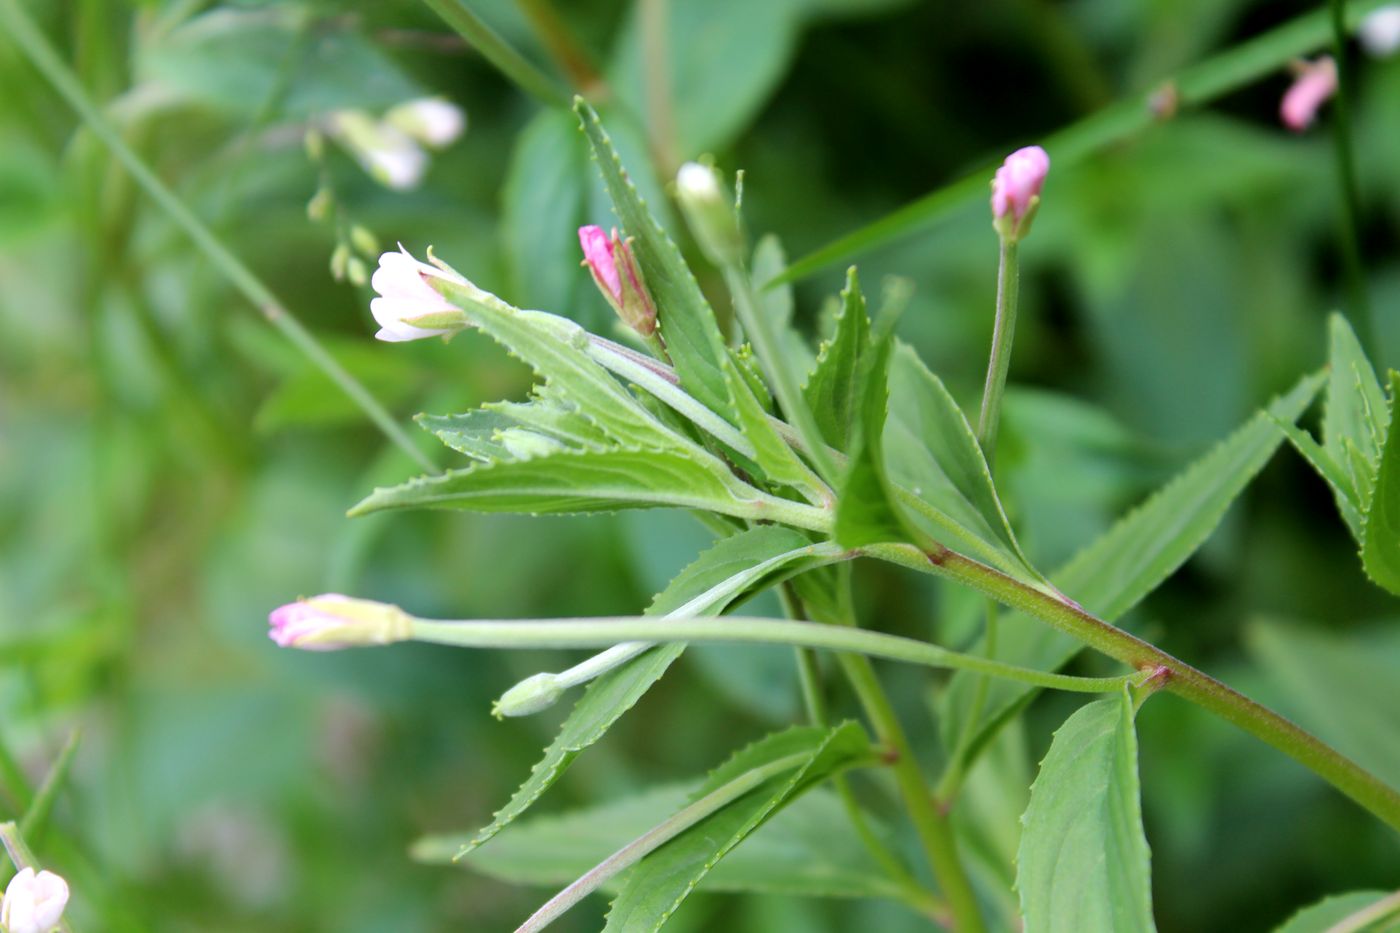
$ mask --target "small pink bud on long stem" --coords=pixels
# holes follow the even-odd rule
[[[1313,123],[1321,106],[1335,94],[1338,88],[1338,74],[1334,59],[1330,56],[1323,56],[1315,61],[1303,63],[1297,67],[1297,78],[1285,93],[1280,103],[1280,117],[1285,126],[1295,132],[1303,132]]]
[[[1050,164],[1049,156],[1041,146],[1031,146],[1020,149],[1008,156],[996,173],[992,185],[991,205],[995,227],[1003,237],[1017,241],[1028,232]]]
[[[397,606],[370,600],[357,599],[337,594],[324,594],[319,596],[284,605],[272,611],[269,616],[269,637],[280,646],[319,651],[388,644],[409,639],[412,635],[412,619]]]

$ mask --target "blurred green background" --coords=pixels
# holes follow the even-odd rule
[[[423,615],[504,617],[635,613],[709,538],[681,513],[565,520],[395,513],[348,521],[343,512],[370,488],[416,472],[338,392],[248,306],[82,128],[6,35],[0,39],[0,744],[34,785],[75,727],[83,731],[68,788],[36,849],[74,884],[73,920],[87,930],[492,930],[512,928],[550,893],[408,860],[407,847],[421,833],[481,826],[523,778],[565,710],[498,724],[488,703],[516,680],[579,655],[471,653],[414,646],[323,656],[277,650],[264,635],[267,610],[299,595],[331,590],[396,601]],[[609,332],[611,315],[578,265],[576,226],[611,221],[570,114],[545,108],[514,88],[420,3],[31,2],[27,4],[125,137],[396,414],[453,411],[527,391],[527,373],[485,340],[376,344],[367,288],[333,280],[328,260],[350,223],[418,252],[428,245],[485,288]],[[1023,537],[1038,564],[1053,566],[1324,356],[1325,312],[1342,300],[1330,118],[1298,137],[1274,119],[1288,74],[1280,72],[1051,175],[1024,259],[1021,321],[999,467]],[[1185,65],[1313,9],[1313,4],[1256,0],[998,0],[978,5],[897,0],[668,0],[675,159],[713,152],[726,169],[744,168],[747,222],[799,256]],[[1323,484],[1285,448],[1202,552],[1137,614],[1164,647],[1298,718],[1396,784],[1400,778],[1400,636],[1393,602],[1365,581]],[[1395,838],[1300,767],[1183,703],[1164,698],[1140,717],[1146,820],[1162,931],[1264,930],[1327,892],[1396,885]],[[737,745],[800,715],[790,655],[778,649],[696,649],[540,803],[556,810],[703,773]],[[965,401],[976,402],[989,343],[997,245],[980,197],[934,227],[858,260],[868,284],[897,273],[916,285],[901,331]],[[1354,106],[1367,275],[1382,365],[1400,362],[1400,60],[1358,56]],[[371,112],[432,93],[463,107],[470,125],[412,191],[384,188],[334,144],[318,168],[301,145],[306,127],[348,107]],[[651,160],[639,11],[627,0],[571,0],[554,8],[613,90],[604,114],[645,190],[664,202]],[[922,928],[899,906],[703,894],[678,913],[675,928],[750,931]],[[958,644],[958,596],[923,580],[864,567],[858,581],[871,625]],[[1012,819],[1051,732],[1078,700],[1041,698],[999,783],[982,771],[983,805]],[[884,667],[929,762],[937,759],[933,676]],[[475,0],[470,7],[547,72],[554,58],[523,3]],[[843,273],[836,266],[799,284],[799,318],[810,332]],[[558,927],[595,930],[606,904],[594,898]],[[335,191],[329,218],[312,221],[304,206],[325,179]],[[0,819],[17,812],[25,792],[0,780]]]

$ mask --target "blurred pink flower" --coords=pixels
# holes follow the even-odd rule
[[[284,605],[272,611],[269,616],[269,636],[278,646],[317,651],[339,650],[345,648],[388,644],[411,638],[411,620],[402,610],[393,605],[331,593]]]
[[[1280,107],[1280,117],[1285,126],[1295,132],[1302,132],[1313,123],[1321,106],[1336,93],[1338,86],[1338,76],[1334,59],[1328,55],[1314,61],[1300,65],[1294,82],[1284,94]]]

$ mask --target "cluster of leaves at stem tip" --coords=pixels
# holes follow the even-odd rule
[[[682,170],[677,196],[702,251],[722,274],[738,323],[727,336],[684,256],[636,192],[595,112],[581,100],[575,107],[621,229],[581,231],[585,255],[600,288],[635,331],[636,349],[590,333],[564,316],[519,309],[479,289],[446,264],[388,255],[376,279],[386,328],[440,334],[479,330],[534,369],[539,381],[528,400],[492,402],[465,413],[419,416],[421,425],[471,463],[373,492],[353,512],[419,507],[541,514],[666,507],[692,510],[719,538],[656,597],[644,615],[662,620],[721,615],[762,589],[781,586],[792,613],[824,624],[852,626],[849,558],[898,555],[935,572],[953,558],[1113,623],[1141,600],[1202,545],[1230,504],[1287,436],[1331,485],[1372,580],[1400,594],[1400,457],[1390,415],[1400,378],[1391,372],[1389,400],[1345,321],[1333,320],[1329,372],[1305,377],[1066,564],[1047,575],[1029,564],[999,496],[979,434],[941,380],[892,332],[903,294],[896,283],[874,315],[853,268],[817,350],[796,330],[790,287],[772,283],[784,266],[783,250],[769,237],[749,252],[733,200],[713,166],[691,164]],[[533,883],[571,883],[521,929],[538,929],[595,888],[614,892],[607,930],[657,929],[703,879],[709,889],[891,898],[942,922],[976,929],[980,909],[969,885],[940,860],[936,833],[950,832],[941,814],[918,812],[938,893],[923,886],[842,776],[848,771],[887,768],[901,735],[881,727],[879,697],[860,695],[875,734],[853,722],[831,723],[813,702],[812,722],[759,739],[691,787],[671,787],[569,816],[525,822],[478,852],[521,815],[667,671],[686,644],[623,643],[563,674],[539,674],[503,697],[497,712],[516,716],[551,706],[571,687],[587,684],[543,758],[489,826],[473,834],[427,837],[414,850],[425,861],[460,859],[496,876]],[[1060,728],[1028,798],[1013,879],[1017,902],[997,906],[1036,930],[1152,929],[1149,857],[1140,814],[1134,715],[1154,684],[1125,674]],[[948,762],[939,796],[950,806],[963,775],[1039,687],[963,669],[950,680],[938,703]],[[1061,630],[1018,626],[1028,636],[998,649],[997,660],[1031,671],[1055,671],[1083,647]],[[1296,424],[1325,382],[1326,410],[1320,443]],[[1033,197],[997,228],[1005,244],[1023,236],[1039,202]],[[398,615],[392,635],[373,627],[360,643],[415,637],[411,617]],[[300,638],[299,617],[282,619],[285,644]],[[413,273],[406,292],[390,281],[400,265]],[[841,663],[861,695],[860,661]]]

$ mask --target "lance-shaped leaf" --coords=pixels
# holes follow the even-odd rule
[[[566,403],[554,400],[546,395],[528,403],[512,402],[489,403],[471,412],[448,415],[421,414],[415,419],[423,428],[436,436],[447,446],[475,460],[489,462],[516,458],[516,454],[501,441],[501,434],[512,429],[531,431],[553,439],[567,447],[596,449],[612,446],[612,441],[599,427]]]
[[[707,891],[766,893],[808,897],[898,898],[901,893],[853,830],[838,798],[831,792],[819,788],[792,802],[716,865],[703,881]],[[621,847],[687,805],[694,787],[673,784],[596,806],[520,821],[495,839],[488,850],[469,853],[461,862],[480,873],[509,883],[548,886],[568,884]],[[468,839],[460,834],[424,836],[410,850],[415,859],[429,863],[449,863]],[[602,889],[616,894],[626,877],[621,875],[604,884]]]
[[[1361,554],[1365,571],[1372,580],[1393,594],[1400,595],[1400,419],[1392,415],[1389,419],[1387,435],[1379,457],[1369,503],[1364,516]],[[1392,371],[1390,375],[1391,402],[1392,406],[1400,399],[1400,373]]]
[[[1150,854],[1142,826],[1133,704],[1126,688],[1120,695],[1090,703],[1072,714],[1057,731],[1032,788],[1017,858],[1017,886],[1026,933],[1135,933],[1155,930],[1151,907]]]
[[[754,446],[756,463],[768,480],[775,484],[797,488],[816,501],[826,489],[825,485],[778,433],[761,404],[748,385],[738,375],[730,375],[729,381],[744,435]]]
[[[809,373],[814,365],[814,356],[805,338],[793,326],[795,299],[792,286],[786,283],[769,284],[787,268],[786,254],[776,235],[769,234],[760,239],[755,249],[752,263],[751,278],[760,300],[760,310],[771,321],[790,369],[796,373]]]
[[[634,187],[594,109],[580,98],[574,106],[625,235],[633,239],[633,250],[658,310],[658,326],[685,390],[733,423],[735,414],[725,376],[730,365],[726,346],[713,312],[676,245],[657,222]]]
[[[862,361],[870,346],[870,320],[855,268],[851,267],[848,271],[832,338],[824,342],[804,388],[804,394],[826,442],[842,452],[850,449],[851,436],[861,395],[860,381]]]
[[[417,478],[397,486],[377,489],[349,512],[353,516],[392,508],[430,508],[538,514],[565,514],[653,507],[690,508],[747,518],[758,518],[779,501],[742,482],[712,456],[701,451],[617,449],[603,450],[571,450],[562,448],[531,458],[479,463],[468,468]]]
[[[1112,623],[1148,595],[1196,551],[1218,525],[1229,506],[1267,462],[1283,441],[1275,422],[1294,423],[1321,389],[1322,375],[1307,376],[1198,461],[1194,462],[1050,577],[1057,587],[1100,617]],[[1043,670],[1056,670],[1083,649],[1079,641],[1017,613],[1006,615],[996,659]],[[941,704],[949,747],[957,745],[960,725],[967,722],[980,677],[960,673],[954,676]],[[978,729],[994,728],[1007,713],[1033,693],[1034,688],[1003,681],[989,682]]]
[[[895,350],[890,373],[890,416],[886,431],[887,462],[891,478],[981,540],[985,547],[997,551],[1002,563],[1016,568],[1015,575],[1027,581],[1039,578],[1022,552],[996,491],[983,452],[966,417],[940,379],[926,367],[910,346],[900,344]]]
[[[682,832],[648,856],[631,870],[608,915],[605,933],[641,933],[658,930],[717,863],[788,802],[837,771],[870,758],[870,745],[859,725],[848,722],[834,728],[799,727],[771,735],[742,750],[712,774],[693,796],[697,800],[760,768],[785,761],[792,764],[731,803]]]
[[[1384,891],[1358,891],[1328,897],[1296,913],[1273,933],[1376,933],[1392,927],[1374,925],[1386,921],[1394,921],[1400,914],[1400,895]]]
[[[685,649],[683,642],[659,646],[596,679],[585,690],[531,774],[491,822],[464,845],[461,855],[485,843],[532,805],[559,778],[581,751],[598,741],[616,721],[640,699]],[[716,615],[774,575],[801,564],[811,553],[812,543],[800,533],[778,526],[761,526],[722,540],[681,571],[644,612],[647,616],[662,617],[679,611],[686,616]]]
[[[534,369],[546,381],[546,392],[565,400],[619,444],[632,447],[691,446],[659,422],[609,372],[588,356],[589,333],[571,320],[545,312],[518,309],[475,286],[435,277],[431,283],[467,316],[468,320]]]

